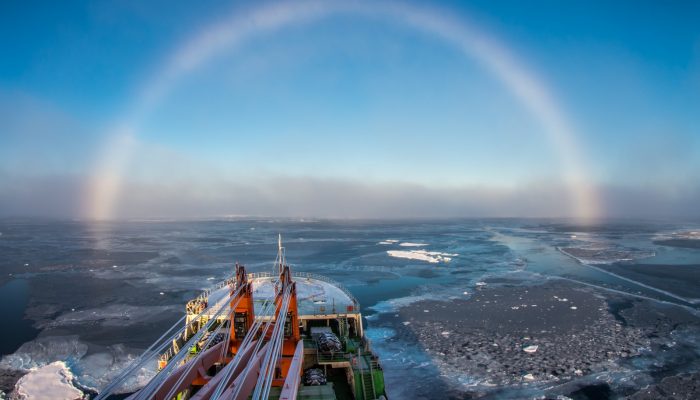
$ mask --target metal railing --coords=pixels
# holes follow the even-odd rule
[[[349,357],[348,359],[347,353],[342,352],[328,353],[324,353],[319,351],[317,354],[317,360],[319,363],[328,362],[342,362],[344,361],[349,362]]]
[[[359,302],[356,298],[343,284],[328,277],[314,273],[304,272],[292,272],[292,276],[296,278],[302,278],[319,280],[330,284],[337,287],[352,301],[354,309],[353,312],[359,312],[360,308]],[[211,287],[204,290],[196,297],[189,302],[200,301],[207,301],[211,293],[215,291],[231,285],[235,283],[234,277],[231,277],[217,283]],[[249,280],[260,278],[274,278],[275,276],[269,272],[247,273]]]
[[[233,285],[235,282],[235,277],[230,277],[217,283],[211,287],[205,289],[196,297],[190,300],[190,302],[197,300],[203,301],[207,301],[210,294],[214,291],[224,288],[224,287]]]

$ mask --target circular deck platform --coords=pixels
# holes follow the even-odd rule
[[[300,316],[308,315],[337,314],[352,314],[359,313],[359,302],[340,284],[322,276],[302,273],[296,273],[293,277],[297,291],[297,305]],[[274,281],[278,278],[269,274],[252,274],[253,294],[257,313],[264,299],[274,295]]]
[[[360,305],[354,296],[341,284],[323,276],[307,273],[297,272],[292,274],[297,290],[297,305],[300,317],[317,315],[340,314],[358,314],[360,310]],[[261,315],[264,301],[268,298],[273,298],[274,292],[274,286],[277,276],[269,273],[249,273],[248,278],[252,283],[256,315]],[[222,285],[208,293],[208,300],[210,305],[225,301],[229,289],[228,285]]]

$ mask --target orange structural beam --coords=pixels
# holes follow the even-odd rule
[[[304,350],[303,341],[299,341],[288,369],[286,378],[283,384],[279,400],[295,400],[297,397],[298,390],[302,373],[303,357]]]
[[[260,371],[265,353],[270,349],[267,343],[250,361],[247,370],[245,370],[238,376],[227,390],[223,392],[220,398],[230,400],[245,400],[249,398],[255,387]],[[234,391],[240,387],[238,395],[234,397]]]
[[[236,354],[243,340],[249,331],[254,321],[254,307],[252,283],[248,281],[246,271],[244,266],[236,263],[236,272],[235,287],[231,287],[231,300],[230,307],[234,308],[230,325],[230,350],[231,354]],[[240,288],[240,292],[235,296],[232,295]]]
[[[273,386],[281,386],[288,376],[288,372],[298,345],[301,341],[299,326],[297,297],[296,284],[292,279],[291,272],[288,265],[281,266],[280,281],[280,285],[276,300],[277,312],[278,316],[284,300],[282,295],[288,287],[290,291],[290,297],[286,315],[283,321],[276,321],[276,323],[284,323],[284,335],[282,347],[282,357],[280,358],[278,367],[279,373],[273,381]]]
[[[234,369],[229,379],[234,382],[238,377],[246,366],[247,366],[251,359],[255,358],[254,350],[257,344],[257,341],[252,341],[246,348],[240,349],[241,355],[238,363],[234,366],[232,366]],[[194,395],[189,400],[204,400],[209,399],[225,375],[222,370],[216,375]],[[224,383],[224,387],[227,387],[231,381]],[[264,354],[266,347],[260,350]]]
[[[168,394],[182,377],[182,380],[173,393],[178,393],[189,387],[196,379],[200,378],[207,381],[211,378],[205,373],[213,364],[219,361],[221,350],[223,343],[219,343],[211,348],[206,350],[196,358],[189,361],[174,371],[161,385],[156,391],[152,398],[155,400],[165,400]]]

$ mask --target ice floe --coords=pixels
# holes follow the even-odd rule
[[[393,313],[404,307],[423,300],[437,300],[444,299],[444,294],[432,293],[425,293],[427,294],[409,296],[392,299],[381,301],[374,305],[367,307],[367,309],[372,310],[379,314]]]
[[[72,383],[74,376],[64,362],[58,361],[45,366],[33,369],[27,374],[20,378],[15,387],[15,391],[19,399],[36,400],[74,400],[83,398],[83,392],[77,388]]]
[[[26,372],[31,374],[46,367],[60,362],[71,375],[71,381],[80,388],[97,391],[113,379],[136,358],[136,354],[128,350],[122,345],[116,345],[107,347],[98,352],[88,354],[88,344],[81,342],[77,336],[47,336],[23,344],[15,353],[4,356],[0,362],[0,369]],[[149,381],[156,374],[157,368],[155,362],[134,372],[117,391],[117,393],[126,393],[135,391]],[[36,398],[32,396],[27,398]]]
[[[389,245],[393,244],[398,243],[398,240],[390,239],[386,239],[388,240],[385,240],[378,242],[378,244],[383,245]]]
[[[407,242],[401,242],[403,243],[398,244],[403,247],[423,247],[428,245],[427,243],[423,243]]]
[[[523,351],[527,353],[534,353],[538,350],[539,346],[537,345],[530,345],[523,348]]]
[[[72,311],[61,315],[53,320],[42,324],[42,327],[48,326],[52,327],[88,324],[99,324],[102,326],[124,326],[143,322],[155,316],[163,315],[169,311],[174,312],[180,311],[177,306],[136,306],[124,304],[113,304],[106,307],[91,309]],[[164,295],[164,291],[159,294]]]
[[[76,382],[82,387],[88,388],[95,391],[98,391],[114,379],[126,368],[132,363],[137,354],[130,353],[121,345],[116,345],[108,347],[107,351],[91,354],[83,357],[72,365],[71,369],[76,377]],[[155,362],[146,364],[129,375],[125,381],[120,387],[115,389],[115,393],[125,393],[132,392],[144,386],[157,373],[157,367]]]
[[[0,362],[0,368],[14,370],[26,371],[47,365],[54,361],[63,360],[73,360],[81,358],[87,353],[88,349],[87,344],[80,342],[77,336],[73,335],[69,336],[57,336],[41,337],[35,340],[22,344],[18,350],[12,354],[4,356]]]
[[[388,250],[387,254],[392,257],[416,260],[425,261],[430,263],[449,262],[453,259],[451,258],[458,256],[458,254],[445,253],[441,252],[434,251],[418,250]]]

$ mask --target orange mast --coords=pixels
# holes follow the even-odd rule
[[[235,307],[230,325],[230,354],[236,354],[243,340],[250,329],[255,317],[254,312],[254,308],[252,284],[248,280],[245,267],[236,263],[236,275],[235,279],[236,285],[231,287],[231,296],[238,288],[242,288],[238,295],[231,298],[230,307]]]
[[[279,373],[272,382],[273,386],[282,386],[288,374],[297,346],[301,339],[299,327],[297,299],[296,284],[292,279],[290,267],[286,263],[284,255],[284,250],[281,244],[281,234],[279,240],[279,285],[276,300],[277,312],[282,307],[283,295],[288,287],[290,290],[290,298],[286,318],[282,321],[276,321],[276,323],[284,323],[284,339],[282,347],[282,356],[279,362]],[[299,370],[294,373],[301,373]]]

